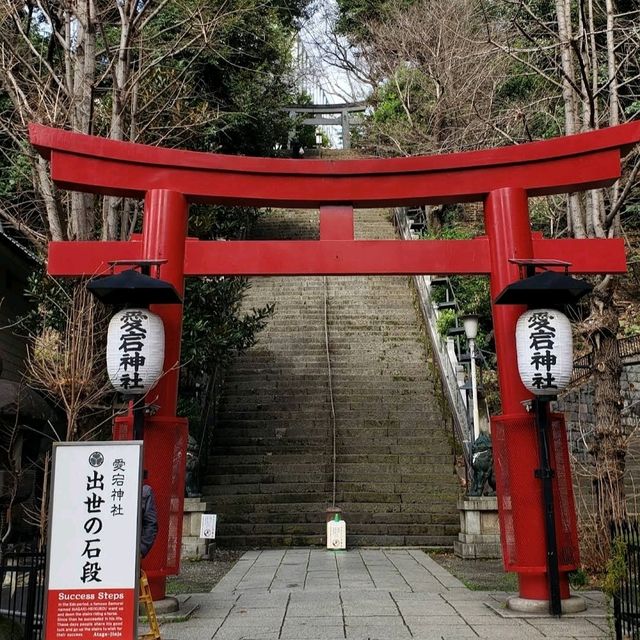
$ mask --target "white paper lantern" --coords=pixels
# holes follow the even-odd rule
[[[571,327],[569,319],[562,313],[553,309],[533,309],[522,314],[518,320],[516,330],[517,357],[519,373],[525,387],[535,395],[552,396],[566,388],[570,381],[573,368],[573,352]]]
[[[110,321],[107,339],[107,369],[111,384],[119,391],[125,394],[145,394],[155,385],[162,374],[164,359],[165,336],[163,323],[159,316],[143,308],[132,308],[119,311]]]

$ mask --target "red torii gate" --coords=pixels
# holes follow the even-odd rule
[[[551,240],[530,232],[528,197],[578,191],[610,185],[620,176],[620,157],[640,140],[640,121],[612,128],[518,146],[429,157],[333,161],[274,159],[228,156],[160,148],[109,140],[31,124],[30,141],[50,163],[52,179],[60,188],[108,195],[144,198],[143,232],[128,242],[52,242],[49,246],[48,273],[54,276],[93,276],[107,272],[110,261],[165,260],[159,274],[183,294],[185,276],[220,275],[317,275],[490,274],[492,298],[520,277],[514,259],[561,259],[571,263],[572,274],[623,273],[626,269],[622,239]],[[524,307],[508,305],[492,307],[503,414],[493,420],[503,553],[506,570],[518,572],[521,598],[549,601],[542,489],[534,475],[538,460],[536,430],[522,403],[531,397],[520,381],[516,362],[515,324]],[[178,571],[183,499],[186,421],[175,417],[182,318],[180,305],[156,305],[154,309],[164,320],[166,336],[165,374],[148,399],[160,408],[145,424],[145,463],[158,498],[161,532],[147,564],[155,599],[164,596],[165,576]],[[281,207],[320,208],[320,241],[202,241],[186,237],[188,208],[190,202]],[[437,241],[353,240],[353,208],[449,203],[483,201],[486,235],[470,240]],[[577,563],[577,537],[570,477],[564,476],[563,491],[555,490],[562,598],[569,597],[567,574]],[[568,474],[567,445],[562,421],[555,417],[555,464]]]

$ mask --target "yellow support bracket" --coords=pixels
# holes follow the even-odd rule
[[[147,619],[150,627],[150,631],[138,636],[139,640],[161,640],[160,630],[153,602],[147,577],[145,572],[141,570],[140,583],[140,601],[145,607]]]

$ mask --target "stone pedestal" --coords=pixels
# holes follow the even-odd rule
[[[488,496],[472,497],[458,498],[458,508],[460,515],[461,530],[458,536],[458,540],[454,542],[454,551],[456,556],[466,559],[495,558],[501,558],[500,533],[499,527],[497,498]]]
[[[203,513],[213,513],[213,504],[204,502],[199,498],[184,498],[184,504],[181,558],[190,559],[199,559],[208,558],[210,545],[216,544],[213,540],[200,538],[201,517]]]
[[[507,598],[507,608],[511,610],[527,614],[549,615],[550,605],[549,600],[534,600],[522,598],[518,596]],[[586,599],[580,596],[573,595],[566,599],[561,599],[561,610],[563,614],[571,614],[581,612],[587,610]]]

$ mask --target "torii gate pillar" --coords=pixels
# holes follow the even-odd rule
[[[188,203],[183,194],[172,191],[159,189],[148,191],[145,196],[142,238],[142,251],[143,259],[152,260],[167,260],[160,267],[159,277],[171,283],[182,297],[184,293],[184,275],[185,239],[187,231]],[[152,392],[160,401],[156,415],[168,417],[176,416],[180,354],[180,341],[182,330],[182,309],[180,305],[154,305],[152,310],[162,318],[166,336],[164,373]]]
[[[527,259],[534,257],[532,238],[530,227],[527,194],[523,189],[505,188],[490,192],[484,202],[485,228],[492,230],[488,233],[491,263],[502,267],[492,274],[490,285],[492,301],[509,284],[519,279],[518,265],[510,262],[511,258]],[[493,305],[492,310],[497,359],[501,364],[498,370],[503,414],[508,415],[526,413],[521,401],[531,396],[522,383],[517,367],[517,362],[513,356],[516,352],[516,324],[519,317],[526,310],[525,306],[511,305]]]
[[[344,110],[341,115],[342,139],[343,145],[343,149],[348,150],[351,148],[351,138],[350,123],[349,112],[346,110]]]
[[[537,433],[522,402],[532,397],[522,383],[514,355],[516,351],[516,324],[519,317],[528,308],[518,305],[492,305],[498,376],[503,415],[492,423],[493,444],[500,470],[496,475],[501,512],[505,512],[505,502],[515,499],[510,488],[514,485],[518,487],[515,498],[519,502],[520,512],[518,521],[528,528],[529,540],[545,540],[544,521],[539,518],[539,505],[543,502],[541,482],[531,483],[538,463],[537,456],[518,455],[518,452],[538,452]],[[485,227],[489,230],[489,247],[492,264],[501,265],[492,275],[490,285],[492,302],[505,287],[519,279],[518,266],[509,259],[529,259],[534,257],[532,238],[530,227],[527,192],[521,189],[504,188],[489,193],[484,203]],[[518,572],[520,597],[529,600],[548,600],[548,579],[545,572],[523,571]],[[517,561],[518,549],[508,537],[509,531],[502,531],[503,557],[515,569]],[[526,561],[530,566],[544,566],[547,562],[545,545],[537,544],[531,548]],[[572,535],[568,538],[559,534],[560,546],[573,551],[573,562],[578,566],[578,551],[577,538]],[[566,565],[560,581],[561,598],[567,600],[570,596]],[[516,452],[517,460],[509,460],[509,452]],[[514,424],[525,424],[528,428],[513,428]],[[501,518],[501,529],[505,529],[505,519]]]
[[[160,274],[182,293],[185,276],[222,275],[419,275],[482,274],[490,276],[492,297],[520,277],[513,259],[565,260],[574,274],[622,273],[627,269],[622,239],[545,239],[530,230],[527,198],[597,188],[612,184],[620,175],[620,157],[640,140],[640,121],[617,127],[513,147],[430,157],[342,161],[338,162],[231,157],[159,148],[108,140],[32,125],[29,130],[32,144],[50,161],[52,178],[60,188],[125,197],[145,197],[145,217],[142,237],[126,242],[52,242],[49,247],[48,272],[55,276],[93,276],[107,272],[111,261],[166,260]],[[521,599],[549,601],[542,487],[535,475],[539,451],[533,419],[521,404],[532,397],[520,382],[516,359],[515,324],[523,308],[503,305],[492,308],[503,414],[491,419],[504,567],[518,573]],[[145,460],[160,504],[161,530],[147,563],[156,599],[164,595],[164,576],[178,572],[187,422],[175,416],[181,327],[181,307],[155,306],[165,322],[167,343],[164,376],[160,385],[147,396],[147,403],[158,405],[158,413],[145,421]],[[189,202],[320,209],[320,241],[202,241],[186,238],[187,207]],[[353,240],[353,208],[407,206],[483,201],[487,235],[469,240],[435,241]],[[562,599],[569,598],[568,572],[579,566],[578,541],[566,436],[562,416],[551,416],[551,463],[554,468],[554,502]]]

